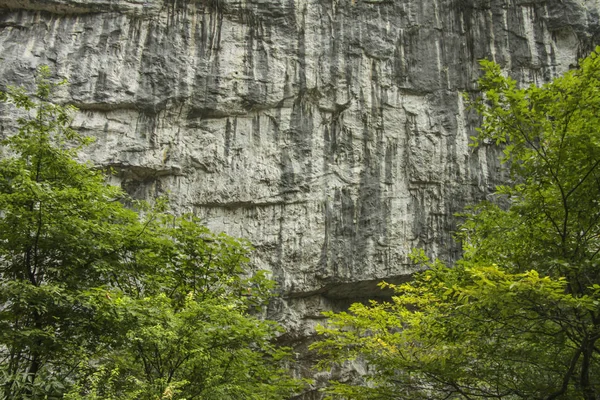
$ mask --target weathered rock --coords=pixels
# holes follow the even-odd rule
[[[444,259],[456,259],[459,249],[452,237],[456,214],[467,204],[487,196],[503,175],[493,150],[467,146],[478,118],[466,109],[460,92],[475,90],[479,58],[493,58],[521,82],[543,82],[565,71],[598,42],[600,2],[592,0],[79,0],[0,0],[0,85],[29,82],[37,65],[49,64],[58,77],[70,80],[58,99],[80,107],[75,127],[99,139],[87,156],[120,172],[121,185],[135,196],[145,198],[169,192],[177,209],[197,213],[211,228],[250,239],[256,247],[255,265],[272,270],[283,294],[270,313],[290,328],[289,340],[310,335],[321,310],[344,306],[351,300],[381,295],[375,285],[380,278],[402,280],[413,270],[406,256],[416,246]],[[1,121],[6,133],[14,116],[5,112]]]

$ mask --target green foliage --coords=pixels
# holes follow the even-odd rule
[[[600,128],[600,46],[574,70],[544,86],[519,89],[514,80],[503,76],[499,66],[486,60],[481,63],[485,74],[479,82],[483,95],[471,102],[483,117],[483,125],[473,145],[492,142],[504,148],[504,159],[511,171],[512,184],[497,188],[497,197],[510,204],[506,209],[488,201],[472,208],[458,232],[464,247],[464,257],[452,268],[428,260],[421,251],[414,254],[414,262],[428,268],[409,283],[397,286],[389,285],[397,293],[389,301],[353,305],[347,313],[329,313],[328,325],[317,328],[322,339],[313,346],[323,355],[322,368],[356,359],[364,360],[369,368],[363,385],[335,382],[326,390],[332,398],[357,399],[597,399],[600,394],[600,368],[598,340],[600,336],[600,269],[597,258],[600,248]]]
[[[213,234],[193,216],[176,217],[169,215],[167,202],[159,199],[153,207],[137,202],[135,211],[122,206],[126,196],[121,189],[107,184],[104,173],[90,164],[76,161],[77,151],[92,141],[69,128],[75,108],[49,103],[53,87],[48,67],[39,70],[36,96],[30,96],[21,88],[10,88],[7,93],[0,92],[0,99],[22,110],[18,131],[2,141],[7,153],[0,162],[0,341],[0,399],[64,399],[77,400],[112,399],[279,399],[292,394],[300,386],[284,369],[288,352],[271,344],[280,327],[253,315],[267,303],[274,285],[262,271],[250,276],[248,269],[249,243],[223,235]]]
[[[473,398],[530,399],[541,398],[578,398],[577,386],[569,380],[563,393],[562,386],[564,375],[581,352],[570,338],[575,331],[595,329],[592,323],[582,316],[597,309],[598,296],[577,297],[565,292],[566,280],[541,276],[534,270],[521,273],[510,273],[496,265],[478,265],[471,264],[447,268],[441,265],[430,265],[431,269],[416,276],[414,282],[394,287],[397,294],[389,303],[354,304],[348,313],[329,314],[330,324],[317,330],[325,338],[314,346],[325,358],[321,366],[327,367],[333,361],[361,358],[369,364],[366,386],[334,385],[329,391],[341,398],[370,399],[468,399]],[[576,366],[574,372],[580,372],[580,366]]]
[[[491,262],[502,262],[505,266],[519,270],[530,268],[569,278],[572,291],[584,292],[586,286],[598,280],[598,269],[591,265],[600,247],[598,237],[600,230],[599,184],[600,180],[600,141],[598,112],[600,108],[600,58],[596,52],[581,61],[580,68],[569,73],[540,88],[534,86],[518,90],[514,81],[502,76],[498,65],[485,61],[482,65],[486,73],[479,83],[485,95],[473,103],[484,119],[479,140],[486,139],[504,145],[505,161],[509,162],[515,184],[498,188],[498,194],[510,198],[511,206],[506,212],[491,204],[480,205],[464,224],[461,236],[468,245],[467,254],[468,258]]]

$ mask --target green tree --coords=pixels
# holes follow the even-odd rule
[[[518,88],[515,81],[502,75],[499,65],[483,60],[484,76],[478,81],[483,95],[471,102],[483,118],[483,125],[473,145],[500,145],[511,172],[511,183],[497,188],[497,203],[487,202],[470,209],[457,235],[463,240],[464,257],[452,268],[428,260],[422,253],[414,253],[415,264],[429,268],[409,283],[392,287],[396,294],[387,302],[354,305],[345,313],[329,313],[328,326],[317,329],[323,339],[313,346],[324,356],[321,366],[326,367],[357,358],[365,361],[368,367],[364,385],[336,382],[328,390],[332,397],[362,399],[597,399],[600,395],[600,268],[597,261],[600,247],[600,46],[574,70],[541,87]]]
[[[248,266],[249,243],[223,235],[215,235],[192,216],[175,217],[169,214],[166,202],[160,199],[153,207],[137,202],[132,210],[124,206],[123,201],[131,202],[120,188],[107,184],[104,172],[90,164],[77,161],[77,151],[92,141],[69,128],[75,108],[53,104],[49,101],[53,88],[48,67],[38,70],[36,94],[30,97],[23,88],[12,88],[0,94],[0,101],[14,104],[19,111],[18,130],[4,139],[0,173],[0,399],[228,399],[281,399],[300,387],[284,369],[287,352],[270,344],[280,329],[275,323],[255,317],[268,300],[274,284],[261,272],[251,275]]]

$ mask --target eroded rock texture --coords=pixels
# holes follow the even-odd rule
[[[599,41],[599,0],[0,0],[0,84],[30,82],[36,65],[46,64],[71,83],[58,97],[81,108],[75,126],[99,139],[88,155],[97,162],[115,167],[122,185],[134,196],[147,198],[169,191],[178,210],[198,213],[211,228],[250,239],[256,247],[255,265],[272,270],[283,294],[270,313],[291,328],[290,337],[308,335],[321,310],[345,306],[350,300],[379,295],[374,283],[380,278],[401,279],[412,271],[406,256],[412,247],[423,247],[431,254],[452,260],[459,251],[450,234],[455,226],[453,215],[471,202],[486,196],[502,178],[501,168],[492,149],[467,147],[478,118],[466,109],[460,92],[473,90],[479,73],[477,59],[492,58],[522,82],[543,82],[570,68]],[[14,116],[3,110],[2,125],[7,132]]]

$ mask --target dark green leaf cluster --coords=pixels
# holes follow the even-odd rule
[[[264,272],[250,273],[248,266],[249,243],[225,235],[212,233],[193,216],[176,217],[169,214],[166,202],[159,199],[154,206],[136,202],[134,210],[122,205],[127,198],[121,189],[107,184],[104,172],[88,163],[77,162],[77,150],[91,142],[69,127],[75,108],[53,104],[49,101],[53,87],[47,67],[39,70],[36,96],[29,96],[22,88],[10,88],[0,99],[22,110],[18,131],[3,141],[6,153],[0,165],[0,399],[63,399],[78,400],[111,399],[281,399],[296,391],[300,385],[284,369],[288,352],[271,344],[280,329],[275,323],[257,318],[258,313],[270,297],[273,285]]]

